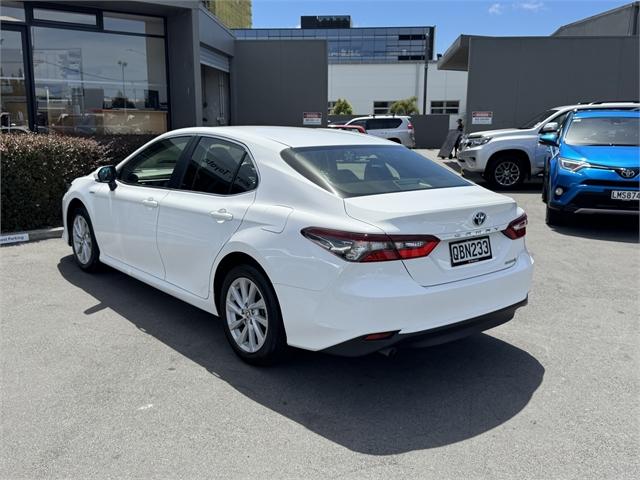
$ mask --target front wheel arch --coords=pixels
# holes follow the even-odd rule
[[[68,245],[72,247],[72,242],[71,227],[73,220],[73,215],[77,209],[82,208],[88,211],[88,210],[82,201],[78,198],[74,198],[68,205],[65,217],[66,217],[66,222],[68,237]]]

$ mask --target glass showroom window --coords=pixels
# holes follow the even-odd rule
[[[29,125],[28,118],[27,94],[22,37],[20,31],[5,30],[0,31],[0,42],[2,49],[0,68],[0,81],[1,85],[0,94],[0,118],[2,131],[8,131],[12,129],[27,130]]]
[[[447,100],[449,101],[431,101],[431,114],[455,114],[453,115],[459,114],[459,101]]]
[[[42,27],[32,27],[34,80],[36,97],[36,127],[38,131],[72,134],[155,134],[167,131],[167,89],[164,38]]]

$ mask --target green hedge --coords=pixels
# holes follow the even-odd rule
[[[62,225],[61,200],[70,183],[74,178],[88,174],[99,166],[117,163],[152,137],[144,136],[134,136],[106,137],[95,139],[55,135],[29,134],[0,134],[1,178],[1,211],[0,228],[2,232],[13,232]]]

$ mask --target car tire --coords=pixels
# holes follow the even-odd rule
[[[90,217],[87,211],[84,207],[79,207],[73,213],[71,217],[71,223],[69,227],[69,233],[75,261],[80,268],[87,272],[92,272],[97,270],[100,264],[99,260],[100,252],[95,236]]]
[[[511,190],[519,187],[524,181],[526,174],[526,170],[521,159],[510,155],[501,155],[491,162],[485,176],[486,179],[494,189],[505,190]]]
[[[556,209],[550,208],[548,204],[546,207],[545,222],[548,226],[560,226],[566,223],[566,218],[565,213],[561,211]]]
[[[225,334],[233,350],[241,359],[250,364],[257,365],[268,365],[281,361],[288,351],[285,331],[280,308],[275,291],[269,280],[260,270],[250,265],[242,265],[231,269],[224,279],[219,298],[219,312],[222,319]]]

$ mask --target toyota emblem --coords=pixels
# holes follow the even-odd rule
[[[486,214],[483,212],[477,212],[473,217],[473,221],[474,225],[479,226],[480,226],[485,222],[486,218]]]
[[[637,172],[632,169],[622,168],[618,170],[618,173],[624,178],[632,178],[637,175]]]

